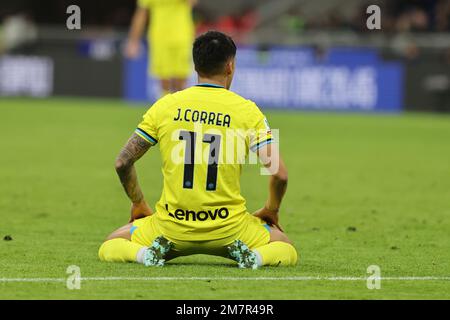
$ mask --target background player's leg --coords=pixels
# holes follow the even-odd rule
[[[298,258],[297,252],[292,243],[289,239],[286,234],[276,228],[270,227],[270,241],[268,244],[258,247],[253,250],[258,256],[258,265],[279,266],[292,266],[296,265]]]
[[[160,83],[162,92],[161,93],[161,97],[162,97],[172,92],[171,81],[170,79],[160,79]]]
[[[100,260],[104,261],[113,262],[138,262],[144,251],[145,251],[146,247],[140,244],[131,241],[131,229],[134,224],[130,223],[116,230],[108,236],[106,240],[100,247],[98,252]]]
[[[187,79],[181,78],[176,78],[172,79],[172,87],[174,91],[174,92],[179,91],[180,91],[186,88]]]

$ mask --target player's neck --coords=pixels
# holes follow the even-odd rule
[[[227,86],[228,86],[228,82],[226,78],[224,77],[198,77],[198,84],[210,84],[220,86],[228,89]]]

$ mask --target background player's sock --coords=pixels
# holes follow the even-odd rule
[[[292,266],[296,265],[298,257],[296,249],[292,245],[288,243],[279,241],[276,241],[257,248],[253,250],[256,254],[258,258],[258,264],[262,265],[275,266]]]
[[[113,262],[138,262],[138,253],[145,251],[146,247],[126,239],[120,238],[115,238],[117,239],[108,240],[103,243],[99,249],[99,252],[98,252],[100,260],[104,261]],[[142,264],[142,257],[140,262]]]

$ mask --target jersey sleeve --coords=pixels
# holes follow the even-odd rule
[[[263,146],[266,145],[271,144],[273,141],[272,133],[268,121],[264,115],[256,105],[253,105],[254,111],[252,114],[255,120],[252,125],[250,129],[249,140],[249,147],[251,151],[255,152]]]
[[[135,133],[148,142],[152,145],[157,144],[158,140],[158,122],[157,118],[158,108],[158,101],[144,114],[143,119],[140,124],[136,127]]]

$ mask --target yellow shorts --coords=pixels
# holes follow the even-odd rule
[[[246,216],[240,224],[236,226],[235,233],[226,238],[217,240],[195,241],[185,241],[175,240],[174,235],[162,234],[158,225],[158,221],[154,215],[139,219],[134,221],[131,230],[131,241],[149,247],[155,238],[162,235],[174,243],[173,251],[169,258],[194,254],[206,254],[222,256],[228,256],[227,248],[234,240],[238,239],[244,242],[249,248],[254,249],[269,243],[270,239],[270,228],[264,221],[250,214],[246,214]]]
[[[157,41],[153,41],[150,45],[149,57],[150,65],[149,73],[160,79],[169,79],[173,78],[186,79],[192,74],[191,55],[191,44],[172,44],[158,43]]]

